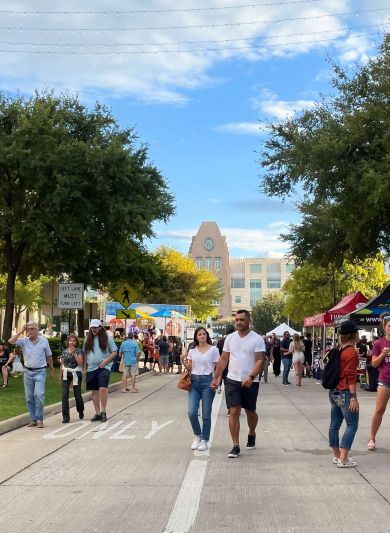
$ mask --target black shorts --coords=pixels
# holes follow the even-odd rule
[[[305,352],[304,356],[305,354],[305,364],[310,365],[312,365],[312,354],[306,354]]]
[[[10,364],[8,364],[8,372],[12,372],[13,367],[12,363]],[[2,370],[3,366],[4,366],[8,363],[4,362],[3,364],[1,361],[0,366],[0,373]]]
[[[225,393],[227,406],[228,408],[237,407],[241,407],[249,411],[256,411],[256,405],[259,388],[259,382],[252,383],[251,387],[242,387],[241,382],[225,378]]]
[[[110,380],[111,371],[105,368],[100,368],[86,373],[86,390],[99,390],[99,388],[107,388]]]

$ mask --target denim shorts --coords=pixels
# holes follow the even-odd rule
[[[99,390],[99,388],[108,388],[110,377],[110,370],[106,368],[98,368],[92,371],[86,373],[86,390]]]
[[[384,387],[385,388],[390,389],[390,383],[380,382],[378,382],[378,386]]]

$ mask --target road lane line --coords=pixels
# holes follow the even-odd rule
[[[210,454],[210,448],[203,452],[194,451],[194,455],[200,458],[191,460],[189,464],[182,484],[167,524],[162,533],[187,533],[194,524],[198,511],[199,505],[207,468],[208,461]],[[217,394],[213,404],[209,446],[211,446],[215,428],[224,394]]]

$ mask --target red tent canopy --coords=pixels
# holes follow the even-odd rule
[[[359,304],[367,303],[368,299],[359,291],[343,296],[341,301],[329,310],[323,313],[318,314],[304,319],[304,327],[313,326],[323,326],[332,325],[335,320],[356,310],[361,306]]]

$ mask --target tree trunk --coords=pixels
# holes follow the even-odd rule
[[[16,305],[15,308],[15,329],[18,330],[18,327],[20,316],[23,312],[27,310],[27,309],[26,305],[23,309],[21,305]],[[26,317],[26,323],[28,320],[27,315]]]
[[[15,292],[15,285],[17,272],[16,269],[9,269],[7,278],[6,293],[6,300],[4,320],[3,327],[3,335],[6,342],[12,335],[12,326],[14,314],[15,304],[14,300]]]
[[[6,298],[5,312],[3,328],[3,335],[6,342],[12,335],[12,327],[15,305],[15,288],[16,278],[22,258],[25,246],[23,242],[21,242],[15,247],[12,242],[12,236],[10,232],[6,232],[4,236],[7,273]]]

